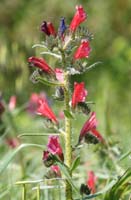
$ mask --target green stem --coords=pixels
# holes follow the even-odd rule
[[[26,188],[24,183],[22,186],[22,200],[26,200]]]
[[[40,200],[40,185],[38,185],[37,190],[37,200]]]
[[[65,163],[70,169],[72,162],[72,155],[71,138],[71,119],[66,117],[65,115]],[[65,110],[69,111],[70,113],[70,109],[69,102],[70,101],[69,94],[69,76],[66,72],[64,79],[65,78],[64,96],[65,104]],[[66,200],[72,200],[72,188],[67,179],[66,184]]]

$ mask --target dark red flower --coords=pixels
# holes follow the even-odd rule
[[[37,109],[37,114],[41,115],[51,120],[52,122],[57,123],[58,123],[58,122],[55,115],[51,109],[48,105],[47,101],[45,100],[47,99],[42,98],[44,99],[41,99],[37,102],[39,103],[39,107]]]
[[[33,66],[37,67],[41,69],[46,73],[49,74],[54,73],[54,71],[46,62],[43,58],[38,58],[33,56],[28,58],[28,62],[29,62],[31,66]]]
[[[56,32],[54,27],[52,23],[50,22],[43,21],[43,23],[41,25],[41,31],[45,33],[46,35],[50,36],[51,35],[56,36]]]
[[[47,149],[51,154],[56,155],[63,161],[64,160],[62,148],[59,141],[59,137],[57,136],[50,136],[48,141],[47,148]]]
[[[47,22],[48,32],[49,30],[50,35],[56,36],[56,32],[54,27],[52,23],[51,22]]]
[[[92,191],[90,192],[95,193],[96,189],[95,188],[97,178],[94,173],[93,171],[89,171],[88,174],[87,187]]]
[[[58,165],[53,165],[52,164],[51,169],[55,174],[56,177],[61,177],[61,173],[60,169]]]
[[[96,129],[96,127],[98,123],[96,119],[96,113],[94,112],[92,112],[88,120],[86,121],[81,130],[79,138],[79,143],[84,137],[85,139],[85,141],[89,143],[93,143],[95,144],[99,142],[104,142],[104,140],[102,136],[100,134]]]
[[[83,58],[88,58],[91,51],[91,49],[90,44],[88,40],[82,40],[80,45],[76,51],[74,55],[74,58],[75,60]]]
[[[74,85],[74,91],[72,97],[72,106],[74,109],[79,102],[84,102],[86,97],[88,93],[86,89],[83,87],[85,87],[84,82],[79,83],[75,82]]]
[[[76,6],[76,12],[73,18],[69,28],[73,33],[79,25],[86,20],[87,17],[85,12],[82,6],[80,5],[81,6]]]

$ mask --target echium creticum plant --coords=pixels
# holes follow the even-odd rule
[[[47,50],[41,53],[44,55],[47,54],[54,57],[58,59],[57,66],[49,66],[46,61],[43,57],[37,57],[33,56],[28,58],[29,66],[36,70],[32,74],[31,78],[33,82],[40,82],[47,85],[54,87],[55,91],[54,99],[57,101],[63,101],[64,107],[64,115],[65,119],[64,124],[64,128],[60,127],[59,121],[54,113],[50,107],[47,100],[44,98],[38,98],[37,114],[38,114],[47,119],[51,127],[59,133],[58,136],[50,135],[48,140],[47,149],[44,150],[43,155],[43,161],[46,167],[50,167],[56,176],[61,176],[61,172],[65,173],[66,178],[65,185],[66,200],[73,200],[73,190],[75,187],[72,182],[73,171],[76,166],[78,162],[78,159],[73,158],[72,153],[84,142],[93,144],[102,143],[104,144],[104,140],[103,138],[96,128],[97,124],[96,113],[90,110],[86,99],[88,92],[85,88],[85,82],[74,82],[74,88],[72,92],[71,87],[71,77],[76,74],[83,74],[93,66],[88,66],[87,61],[90,55],[91,51],[91,47],[90,43],[92,38],[92,34],[84,27],[80,25],[87,20],[87,15],[85,11],[81,5],[76,7],[76,12],[69,26],[65,22],[65,18],[61,18],[59,27],[57,32],[56,30],[51,22],[42,21],[41,30],[45,35],[45,41],[41,44],[33,45],[36,47],[42,47]],[[75,117],[75,114],[80,111],[87,115],[87,120],[81,129],[78,139],[78,141],[74,147],[72,144],[72,121]],[[94,188],[95,176],[93,172],[90,172],[90,177],[86,185],[82,184],[79,192],[83,195],[83,193],[88,195],[94,192]],[[62,140],[64,137],[64,147],[60,143],[60,136]]]

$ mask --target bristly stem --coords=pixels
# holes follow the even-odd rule
[[[65,163],[70,169],[72,162],[72,155],[71,138],[71,119],[66,117],[65,115]],[[69,94],[69,74],[67,73],[65,73],[64,79],[65,83],[64,92],[65,110],[69,111],[70,113],[70,108],[69,103],[70,99]],[[66,184],[66,200],[72,200],[72,188],[67,179]]]

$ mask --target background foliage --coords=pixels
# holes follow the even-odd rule
[[[95,0],[88,1],[80,0],[75,1],[49,0],[51,1],[44,0],[0,0],[0,22],[1,26],[0,31],[0,89],[7,104],[11,95],[17,95],[17,108],[21,108],[28,100],[32,92],[46,91],[48,96],[52,95],[52,91],[42,85],[34,85],[29,81],[30,71],[28,67],[27,60],[29,56],[35,55],[39,56],[39,52],[35,49],[31,48],[33,44],[38,43],[43,40],[44,36],[40,31],[40,25],[43,20],[51,20],[57,28],[58,26],[60,17],[65,15],[67,24],[69,24],[74,12],[75,4],[82,4],[88,14],[87,25],[89,29],[94,35],[94,39],[91,45],[92,49],[91,57],[89,59],[89,63],[91,64],[98,61],[102,61],[102,64],[97,66],[95,69],[85,74],[84,79],[86,83],[86,87],[89,92],[88,100],[92,100],[96,103],[91,107],[96,111],[99,122],[99,131],[108,139],[117,141],[120,148],[123,153],[129,150],[131,142],[130,136],[131,132],[131,125],[130,121],[131,107],[130,103],[131,99],[131,71],[130,67],[131,59],[131,26],[130,22],[131,14],[131,4],[130,0],[112,0],[108,1],[100,0],[95,1]],[[42,120],[37,117],[32,118],[25,112],[21,112],[18,114],[14,113],[12,122],[7,116],[4,116],[4,121],[9,129],[6,134],[9,135],[17,135],[24,132],[43,132],[43,125]],[[40,178],[43,176],[43,167],[41,164],[41,151],[27,150],[25,149],[22,154],[24,155],[24,175],[25,177]],[[13,183],[22,177],[21,171],[19,165],[16,164],[20,162],[19,156],[14,163],[2,177],[5,186],[0,185],[0,189],[6,188],[9,183]],[[9,149],[9,147],[4,144],[4,137],[1,137],[0,144],[0,154],[4,156]],[[23,138],[21,142],[35,142],[43,144],[44,143],[43,138],[35,138]],[[80,128],[85,120],[82,116],[74,132],[74,138],[78,137]],[[130,165],[130,160],[126,159],[121,165],[125,167]],[[73,78],[79,81],[84,80],[80,75]],[[53,61],[47,57],[48,63],[53,67]],[[12,169],[18,173],[10,177]],[[58,106],[60,105],[56,105],[56,111],[59,111]],[[15,185],[12,193],[17,190]],[[82,153],[86,156],[86,151]],[[6,195],[4,199],[8,199]],[[7,178],[5,181],[5,174]]]

